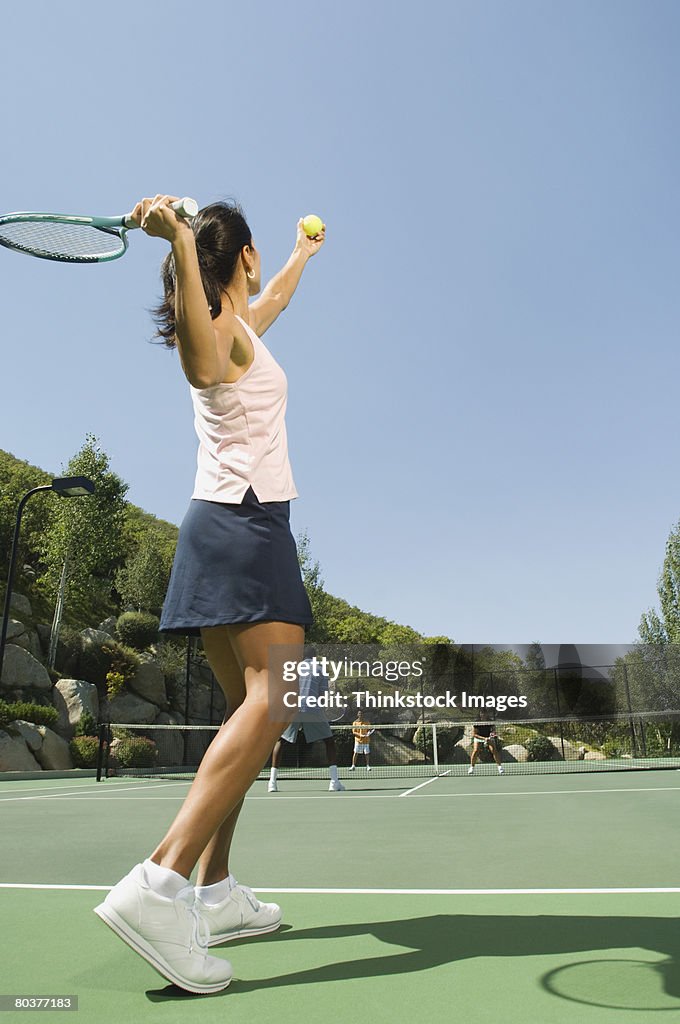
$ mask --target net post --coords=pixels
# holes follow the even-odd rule
[[[109,774],[109,766],[110,750],[112,739],[112,733],[110,721],[108,719],[104,724],[105,735],[104,744],[104,763],[103,765],[104,775],[108,780]]]
[[[98,736],[99,734],[99,742],[97,758],[97,768],[96,781],[100,782],[102,778],[104,759],[104,747],[106,739],[106,726],[104,722],[100,722]]]
[[[563,720],[560,718],[558,722],[560,737],[560,743],[561,747],[562,759],[565,760],[564,735],[563,724]]]
[[[438,755],[437,732],[437,727],[436,722],[431,722],[432,734],[432,743],[435,774],[439,774],[439,760]]]
[[[626,699],[629,716],[629,725],[631,737],[632,749],[633,758],[638,756],[638,746],[633,717],[627,666],[624,660],[623,667],[623,674]]]

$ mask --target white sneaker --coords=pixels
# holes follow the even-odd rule
[[[249,887],[237,884],[232,887],[227,898],[215,905],[207,905],[197,895],[195,904],[199,914],[207,924],[210,932],[208,945],[212,946],[234,939],[265,934],[279,929],[282,917],[281,907],[274,903],[263,903],[258,900]]]
[[[278,792],[278,786],[276,781],[270,781],[268,784],[268,792],[271,793]]]
[[[329,791],[334,792],[341,791],[345,791],[346,787],[342,783],[341,781],[337,781],[331,780],[329,787]]]
[[[227,988],[232,978],[232,969],[229,961],[206,954],[210,934],[195,907],[195,895],[193,886],[184,887],[174,899],[163,897],[150,889],[142,863],[138,864],[109,892],[104,901],[93,910],[110,928],[164,977],[184,990],[195,993],[211,993]]]
[[[499,775],[503,775],[504,774],[504,770],[502,766],[499,765],[498,768],[498,773]]]
[[[468,770],[468,775],[472,775],[474,771],[474,767],[472,766],[470,766]]]
[[[353,765],[351,765],[348,770],[350,771],[354,771],[355,770],[355,766]]]
[[[371,771],[372,770],[370,765],[365,766],[367,767],[367,771]]]

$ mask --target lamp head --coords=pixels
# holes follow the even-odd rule
[[[94,493],[95,489],[95,483],[87,477],[81,476],[57,478],[52,480],[51,486],[53,490],[61,496],[68,497],[83,496]]]

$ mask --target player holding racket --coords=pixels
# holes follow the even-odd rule
[[[364,754],[367,771],[371,770],[369,761],[370,753],[370,737],[375,730],[370,728],[370,724],[360,711],[353,724],[352,728],[354,739],[354,747],[351,767],[350,771],[355,770],[357,757],[360,754]]]
[[[490,751],[496,763],[500,775],[504,774],[500,756],[499,745],[495,725],[488,720],[488,714],[483,710],[480,714],[481,721],[473,726],[473,747],[468,775],[472,775],[481,750],[484,746]]]
[[[304,628],[312,619],[289,526],[289,501],[297,496],[288,458],[285,425],[287,378],[260,339],[290,301],[309,258],[322,247],[326,233],[308,239],[299,220],[295,248],[287,263],[251,305],[248,300],[260,291],[260,257],[241,209],[232,203],[215,203],[199,211],[191,223],[169,208],[175,197],[159,195],[139,201],[131,215],[147,234],[167,240],[172,248],[161,267],[165,298],[156,312],[161,337],[177,351],[190,388],[199,440],[198,468],[193,496],[181,529],[161,622],[162,631],[201,635],[208,661],[225,695],[230,714],[206,752],[183,806],[155,851],[117,884],[96,911],[113,930],[169,980],[188,991],[206,993],[225,989],[233,975],[228,961],[207,955],[207,946],[234,937],[276,930],[282,916],[276,904],[263,904],[229,875],[229,849],[244,795],[261,770],[286,721],[283,677],[270,663],[271,645],[287,645],[286,657],[302,657]],[[195,891],[188,878],[198,862],[198,887]]]
[[[275,744],[272,754],[272,761],[268,786],[268,793],[278,792],[278,773],[282,759],[283,743],[296,744],[300,730],[307,745],[322,740],[325,745],[329,777],[329,792],[345,791],[345,787],[338,777],[336,744],[326,711],[322,710],[317,703],[320,697],[329,693],[329,679],[309,656],[303,663],[308,666],[308,672],[299,675],[298,690],[299,703],[297,713]],[[338,721],[345,715],[341,709],[333,721]],[[313,649],[307,653],[315,653]]]

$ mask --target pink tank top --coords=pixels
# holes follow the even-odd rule
[[[228,503],[240,503],[251,485],[260,502],[289,500],[297,496],[288,456],[285,416],[287,400],[287,380],[285,374],[262,341],[242,318],[238,317],[252,341],[254,352],[253,363],[235,383],[222,383],[203,389],[190,388],[195,417],[194,422],[199,441],[195,486],[192,498]]]

